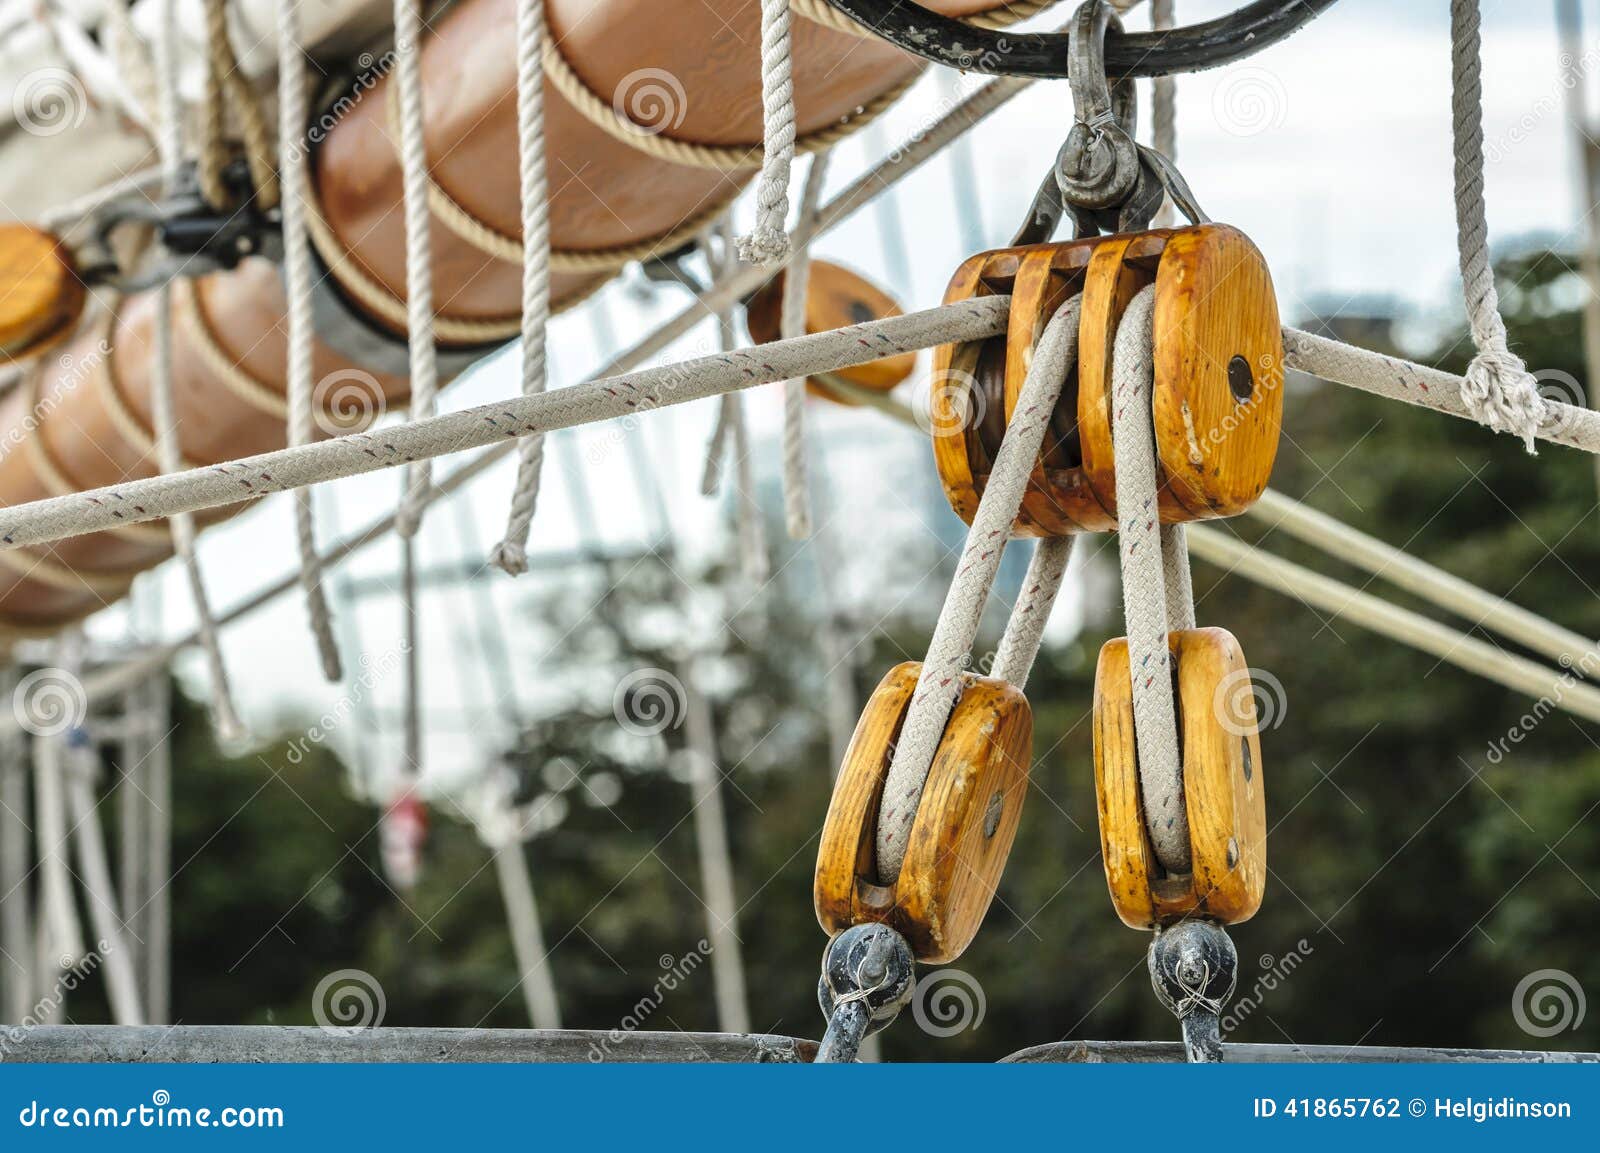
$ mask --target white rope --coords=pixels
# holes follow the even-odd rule
[[[804,378],[792,378],[784,383],[783,473],[786,527],[790,539],[807,539],[812,533],[812,515],[808,489],[805,422],[806,384]],[[810,243],[794,245],[783,286],[780,320],[780,338],[791,339],[805,334],[810,271]],[[815,218],[827,172],[828,153],[813,155],[802,194],[800,220],[810,224]]]
[[[791,18],[789,0],[761,0],[761,58],[764,123],[762,168],[756,195],[757,220],[753,233],[739,239],[739,256],[750,264],[769,265],[790,255],[790,239],[786,230],[789,202],[790,172],[795,153],[796,121],[790,38]]]
[[[187,576],[212,685],[212,714],[219,737],[226,742],[241,741],[246,733],[237,715],[204,580],[195,552],[195,528],[192,516],[182,512],[169,518],[172,543]],[[156,304],[154,360],[150,377],[150,399],[157,462],[162,474],[178,474],[183,467],[173,382],[173,290],[170,281],[159,287]],[[182,151],[182,112],[178,88],[176,0],[161,0],[161,31],[156,41],[157,68],[160,93],[159,141],[168,194],[175,193],[180,174]]]
[[[1482,419],[1470,409],[1465,394],[1469,386],[1463,377],[1394,357],[1356,347],[1300,330],[1284,327],[1285,366],[1314,374],[1322,379],[1480,423]],[[1600,453],[1600,412],[1548,399],[1544,404],[1536,434],[1539,440],[1574,447],[1590,453]]]
[[[1155,149],[1172,161],[1176,162],[1176,78],[1170,74],[1154,78],[1152,96],[1152,141]],[[1160,31],[1170,30],[1174,25],[1174,0],[1151,0],[1151,25],[1153,30]],[[1174,206],[1170,197],[1163,197],[1162,204],[1152,222],[1152,227],[1159,228],[1171,227],[1175,220]]]
[[[741,395],[731,392],[721,396],[716,421],[709,441],[701,491],[712,496],[719,486],[723,456],[731,451],[735,474],[734,515],[741,574],[754,585],[764,584],[770,574],[765,528],[756,492],[749,435]],[[704,249],[715,280],[725,277],[736,264],[729,217],[723,216],[709,235]],[[726,354],[738,346],[731,301],[717,313],[719,349]]]
[[[1523,693],[1548,707],[1555,707],[1588,720],[1600,722],[1600,690],[1580,680],[1581,669],[1557,670],[1515,654],[1299,565],[1254,548],[1212,527],[1190,525],[1190,540],[1197,556],[1310,606],[1417,649],[1475,675]]]
[[[1523,361],[1509,350],[1490,261],[1484,195],[1484,164],[1481,97],[1480,16],[1478,0],[1452,0],[1451,7],[1455,206],[1460,264],[1469,325],[1477,352],[1466,372],[1461,396],[1473,418],[1495,430],[1516,434],[1532,454],[1545,406],[1534,378],[1527,370]]]
[[[1076,538],[1072,536],[1045,538],[1036,545],[1018,598],[996,652],[992,675],[1021,689],[1025,687],[1042,642],[1051,609],[1062,584]]]
[[[1019,398],[969,530],[961,558],[941,610],[885,779],[876,837],[878,880],[887,884],[898,876],[928,770],[961,690],[961,673],[968,663],[980,619],[1047,428],[1050,417],[1076,355],[1080,299],[1074,295],[1054,314],[1039,342]],[[1021,662],[1008,657],[1007,666],[1016,669]]]
[[[38,735],[32,741],[33,788],[39,877],[39,949],[47,974],[70,967],[82,959],[86,951],[71,884],[68,854],[69,824],[62,759],[64,740],[60,735]]]
[[[399,92],[404,216],[406,240],[406,298],[412,421],[427,418],[435,413],[438,379],[434,341],[431,228],[420,55],[422,38],[421,0],[393,0],[396,43],[396,78]],[[431,468],[426,459],[406,466],[406,487],[397,531],[406,538],[416,534],[431,481]]]
[[[1473,625],[1487,628],[1569,667],[1581,664],[1587,668],[1589,655],[1596,652],[1595,642],[1399,549],[1269,488],[1246,513],[1347,563],[1358,567],[1444,609],[1470,619]]]
[[[1185,611],[1182,599],[1183,577],[1168,581],[1169,566],[1186,565],[1186,552],[1180,561],[1181,530],[1168,534],[1160,524],[1152,406],[1153,374],[1152,328],[1155,285],[1147,285],[1130,302],[1119,324],[1113,349],[1112,378],[1113,436],[1119,548],[1140,788],[1146,824],[1156,856],[1169,872],[1187,873],[1191,865],[1168,637],[1170,616],[1193,618],[1192,606]]]
[[[528,397],[546,389],[546,333],[550,311],[550,275],[551,265],[543,101],[542,40],[545,27],[545,0],[519,0],[516,14],[518,121],[522,235],[521,393]],[[518,470],[506,534],[492,556],[493,563],[513,576],[527,570],[526,544],[538,497],[544,452],[543,436],[535,435],[521,441]]]
[[[312,346],[314,326],[312,298],[313,271],[305,222],[307,142],[304,127],[307,121],[305,60],[301,43],[299,0],[276,0],[279,35],[279,152],[284,272],[287,302],[287,444],[295,447],[314,439],[313,403],[314,397]],[[295,499],[295,529],[301,567],[300,578],[308,618],[325,677],[332,682],[342,678],[342,663],[321,578],[322,571],[317,549],[311,490],[300,490]]]

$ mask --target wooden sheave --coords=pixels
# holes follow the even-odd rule
[[[605,132],[546,83],[546,119],[553,247],[559,252],[629,248],[672,232],[732,197],[753,175],[760,158],[759,5],[743,0],[707,0],[686,6],[650,0],[547,0],[552,41],[592,93],[609,105],[652,82],[672,95],[661,129],[676,140],[749,148],[751,168],[731,173],[671,162]],[[35,387],[14,390],[0,405],[0,504],[11,505],[152,474],[150,382],[154,297],[148,294],[122,302],[109,329],[88,333],[50,356]],[[434,182],[472,216],[504,236],[519,235],[513,0],[462,0],[435,24],[422,53],[427,148]],[[184,460],[205,465],[285,446],[284,420],[243,389],[226,387],[215,371],[217,351],[273,394],[285,391],[286,307],[277,267],[259,260],[197,282],[197,308],[175,325],[175,387]],[[336,105],[324,121],[312,165],[320,206],[339,249],[395,299],[403,298],[405,280],[401,172],[388,110],[391,69],[375,86]],[[48,630],[91,613],[121,593],[127,579],[170,554],[158,525],[64,541],[44,553],[16,553],[0,569],[0,628]],[[823,130],[912,78],[920,62],[883,43],[825,29],[795,16],[793,36],[794,76],[801,133]],[[469,243],[434,218],[434,298],[441,318],[458,321],[515,319],[520,303],[520,268]],[[556,305],[582,297],[611,274],[558,272],[551,287]],[[314,356],[314,380],[359,368],[319,345]],[[931,0],[931,7],[958,17],[995,8],[994,0]],[[408,392],[404,378],[375,376],[372,386],[391,407]],[[208,331],[216,346],[207,357],[200,331]]]

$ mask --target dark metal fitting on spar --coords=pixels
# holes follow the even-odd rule
[[[880,923],[862,923],[844,930],[831,939],[824,952],[817,996],[828,1025],[815,1059],[817,1063],[853,1062],[864,1038],[890,1024],[910,1000],[914,987],[914,958],[908,942],[895,929]]]
[[[1219,1022],[1223,1007],[1234,992],[1238,965],[1236,949],[1225,929],[1212,921],[1188,920],[1157,932],[1148,951],[1148,966],[1154,990],[1164,1005],[1180,1020],[1188,1060],[1192,1063],[1218,1063],[1224,1059]]]
[[[999,76],[1069,78],[1071,58],[1067,34],[1000,31],[977,28],[905,0],[827,0],[828,4],[871,33],[911,53],[955,69]],[[1151,77],[1204,70],[1242,59],[1281,41],[1330,7],[1336,0],[1256,0],[1226,16],[1174,29],[1140,33],[1116,33],[1107,37],[1105,57],[1107,74],[1119,77]]]
[[[313,266],[312,291],[313,328],[318,341],[343,358],[370,372],[404,378],[410,376],[410,352],[407,338],[380,327],[369,319],[344,296],[314,245],[308,245]],[[436,347],[436,368],[441,377],[447,379],[459,376],[494,350],[503,346],[503,341],[465,347]]]
[[[194,278],[236,268],[246,257],[259,256],[276,261],[282,260],[281,218],[277,210],[261,210],[254,196],[248,166],[241,159],[226,166],[222,175],[237,208],[218,208],[207,203],[201,194],[194,164],[186,164],[175,190],[156,202],[137,194],[108,204],[95,214],[95,237],[105,261],[90,268],[87,279],[126,294],[156,287],[177,278]],[[117,231],[132,224],[152,227],[165,255],[137,274],[125,277],[115,263],[113,239]]]
[[[1138,121],[1133,81],[1123,77],[1113,86],[1106,75],[1104,54],[1105,40],[1109,27],[1122,28],[1105,0],[1087,0],[1076,11],[1069,34],[1070,82],[1075,121],[1058,155],[1055,174],[1063,201],[1071,208],[1100,209],[1122,204],[1129,196],[1141,171],[1134,139]]]

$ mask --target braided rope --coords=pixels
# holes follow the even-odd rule
[[[1451,0],[1453,133],[1455,142],[1454,181],[1459,258],[1467,313],[1476,353],[1465,374],[1461,397],[1474,418],[1496,431],[1507,431],[1521,438],[1531,454],[1546,404],[1523,361],[1509,350],[1489,256],[1484,189],[1480,12],[1477,0]]]
[[[756,224],[753,231],[739,240],[738,250],[742,260],[752,264],[771,265],[787,257],[791,245],[786,229],[789,206],[789,186],[797,136],[791,45],[791,17],[788,0],[762,0],[760,57],[763,112],[763,161],[756,194]]]
[[[229,683],[203,577],[194,549],[195,531],[193,515],[181,512],[167,519],[173,545],[187,577],[213,688],[213,716],[219,736],[230,742],[245,735],[234,708]],[[186,467],[180,447],[173,378],[173,291],[170,281],[157,290],[153,361],[150,374],[151,417],[155,432],[153,448],[161,473],[174,474]],[[160,101],[159,150],[167,191],[172,192],[178,180],[182,159],[181,108],[178,83],[176,0],[160,0],[160,30],[155,46]],[[106,357],[105,379],[111,382],[110,355]],[[112,382],[112,392],[121,395]]]
[[[313,411],[313,269],[305,223],[307,141],[304,128],[308,118],[305,96],[305,60],[301,37],[299,0],[276,0],[279,34],[279,154],[286,192],[282,206],[283,263],[287,306],[286,440],[291,447],[308,443],[315,438]],[[341,680],[343,669],[330,608],[322,584],[322,567],[316,543],[315,519],[310,490],[299,490],[295,500],[295,534],[300,563],[299,580],[309,623],[325,678],[332,683]]]
[[[1041,338],[967,536],[965,545],[939,617],[894,749],[879,808],[876,841],[879,881],[888,884],[899,874],[926,777],[962,687],[961,673],[968,663],[983,611],[1055,405],[1076,356],[1081,300],[1075,295],[1057,310]],[[1007,667],[1018,669],[1022,662],[1008,655]]]
[[[1191,861],[1168,637],[1170,617],[1193,617],[1192,606],[1185,613],[1181,598],[1186,579],[1176,589],[1166,576],[1176,564],[1182,535],[1162,531],[1159,518],[1152,404],[1154,366],[1152,332],[1155,285],[1147,285],[1130,302],[1119,324],[1113,347],[1112,382],[1113,437],[1119,548],[1141,798],[1152,849],[1168,872],[1187,873]]]
[[[992,674],[1022,690],[1025,686],[1041,645],[1051,610],[1062,584],[1076,537],[1066,536],[1043,539],[1036,545],[1017,602],[1014,606],[995,656]]]
[[[332,438],[191,470],[181,474],[132,480],[88,491],[0,509],[0,547],[19,547],[105,529],[118,524],[231,505],[271,493],[397,466],[410,461],[506,443],[512,438],[637,414],[787,379],[824,373],[945,343],[984,339],[1003,332],[1010,297],[992,296],[765,345],[602,378],[529,397],[516,397],[435,417]],[[621,357],[625,364],[650,353],[632,349]]]
[[[35,476],[53,497],[80,492],[83,486],[72,480],[54,458],[44,436],[43,421],[49,411],[42,398],[42,372],[38,363],[23,375],[23,385],[27,390],[26,399],[35,424],[30,434],[22,439],[29,466]],[[163,525],[142,523],[119,525],[105,531],[139,543],[168,545],[171,535]]]
[[[525,397],[544,392],[547,383],[546,334],[550,311],[550,231],[544,130],[543,79],[540,63],[540,48],[546,23],[543,0],[519,0],[516,17],[518,76],[517,81],[521,208],[524,254],[522,259],[521,392]],[[492,554],[492,563],[513,575],[527,571],[526,543],[537,503],[544,452],[544,437],[536,435],[521,440],[517,475],[505,536]]]
[[[401,159],[406,250],[405,277],[410,379],[410,419],[417,420],[434,416],[439,383],[435,345],[431,219],[427,194],[427,161],[421,68],[422,0],[394,0],[394,22],[397,54],[396,81],[398,85],[401,126]],[[426,460],[407,465],[397,531],[407,539],[417,532],[431,481],[431,463]]]
[[[806,381],[794,378],[784,382],[783,471],[786,528],[790,539],[801,540],[811,536],[813,523],[809,496],[805,421]],[[810,270],[810,243],[805,241],[794,248],[785,276],[781,306],[780,338],[789,339],[805,334]],[[827,169],[827,153],[813,156],[802,193],[800,219],[806,224],[814,224]]]

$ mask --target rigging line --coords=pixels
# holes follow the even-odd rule
[[[1420,650],[1450,664],[1588,720],[1600,722],[1600,690],[1578,680],[1576,671],[1558,671],[1501,649],[1319,573],[1249,546],[1212,527],[1189,526],[1190,547],[1196,556],[1327,613]]]
[[[865,172],[823,207],[814,226],[797,229],[797,240],[804,242],[824,233],[884,193],[890,191],[932,157],[1029,87],[1033,81],[1007,78],[989,82]],[[612,356],[596,376],[626,371],[670,346],[724,302],[740,299],[759,288],[770,274],[762,269],[746,269],[707,290],[622,353]],[[94,702],[115,694],[125,686],[166,666],[174,655],[198,641],[198,632],[194,632],[129,664],[91,674],[85,684],[86,695]],[[456,492],[515,450],[515,442],[509,441],[484,450],[449,474],[429,495],[430,503]],[[396,516],[389,513],[321,554],[328,567],[383,539],[395,529]],[[296,575],[263,587],[218,618],[221,625],[245,617],[295,586]],[[17,731],[17,718],[0,712],[0,731]]]
[[[1595,642],[1385,542],[1360,531],[1278,491],[1267,489],[1245,513],[1277,528],[1343,562],[1350,563],[1444,609],[1467,618],[1560,663],[1563,667],[1588,666],[1598,650]]]

